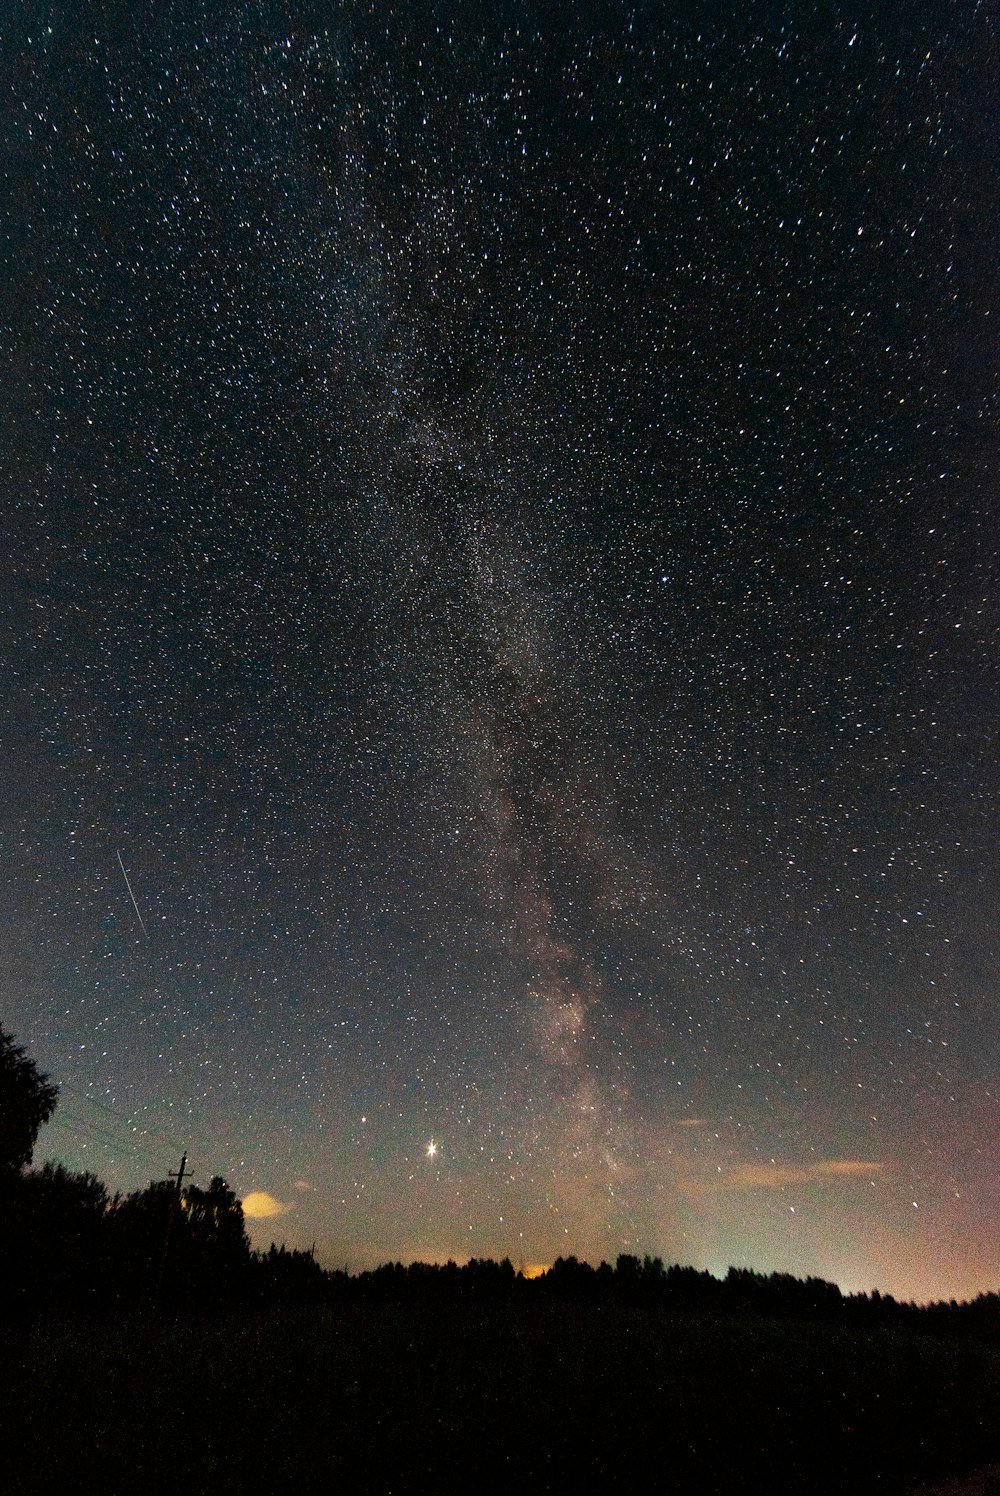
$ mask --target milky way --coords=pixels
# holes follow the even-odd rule
[[[328,1264],[492,1254],[526,1264],[641,1250],[715,1269],[747,1262],[925,1297],[994,1287],[998,1186],[995,870],[997,838],[996,24],[980,4],[793,11],[667,8],[543,20],[536,7],[298,6],[291,20],[258,3],[129,9],[81,4],[64,16],[24,3],[4,28],[9,311],[4,324],[3,890],[0,1019],[64,1088],[39,1150],[128,1189],[190,1157],[202,1177],[221,1172],[248,1202],[257,1240],[312,1244]]]

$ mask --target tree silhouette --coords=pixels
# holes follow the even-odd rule
[[[175,1182],[169,1180],[150,1181],[148,1187],[114,1198],[108,1213],[108,1236],[110,1260],[114,1263],[117,1291],[123,1299],[148,1297],[152,1293],[171,1225],[171,1218],[178,1208]]]
[[[213,1176],[206,1191],[192,1184],[186,1189],[184,1199],[192,1234],[197,1238],[208,1243],[229,1259],[242,1260],[249,1246],[245,1228],[242,1204],[222,1176]]]
[[[241,1202],[221,1176],[213,1176],[206,1191],[192,1184],[184,1192],[182,1215],[183,1230],[177,1243],[179,1260],[186,1268],[191,1290],[218,1294],[238,1290],[251,1260],[250,1242],[246,1233]]]
[[[58,1163],[46,1162],[39,1168],[21,1174],[9,1192],[5,1244],[15,1250],[20,1261],[19,1283],[36,1307],[53,1302],[93,1303],[103,1301],[106,1273],[106,1221],[110,1200],[105,1185],[91,1173],[74,1173]]]
[[[51,1117],[55,1108],[58,1092],[46,1074],[41,1073],[22,1047],[16,1045],[13,1038],[0,1029],[0,1175],[16,1174],[30,1164],[34,1145],[41,1125]]]
[[[40,1126],[54,1113],[58,1090],[7,1033],[0,1029],[0,1349],[0,1403],[8,1408],[17,1407],[27,1381],[30,1324],[35,1306],[39,1278],[36,1249],[31,1229],[31,1214],[26,1198],[27,1170]]]

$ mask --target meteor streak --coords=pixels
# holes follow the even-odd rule
[[[148,939],[148,932],[145,925],[123,862],[119,851],[117,855],[120,867],[135,911],[144,936]]]

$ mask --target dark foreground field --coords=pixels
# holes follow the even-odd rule
[[[623,1307],[512,1303],[502,1304],[346,1304],[170,1321],[152,1318],[39,1322],[32,1333],[29,1365],[5,1411],[16,1426],[4,1441],[8,1491],[244,1492],[573,1491],[596,1477],[608,1489],[681,1492],[906,1492],[919,1480],[995,1458],[1000,1450],[1000,1354],[980,1344],[958,1344],[905,1329],[861,1330],[837,1325]]]

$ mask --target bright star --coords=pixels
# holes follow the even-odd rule
[[[426,1153],[427,1157],[432,1158],[436,1157],[438,1152],[438,1146],[435,1141],[431,1140],[426,1147]]]

